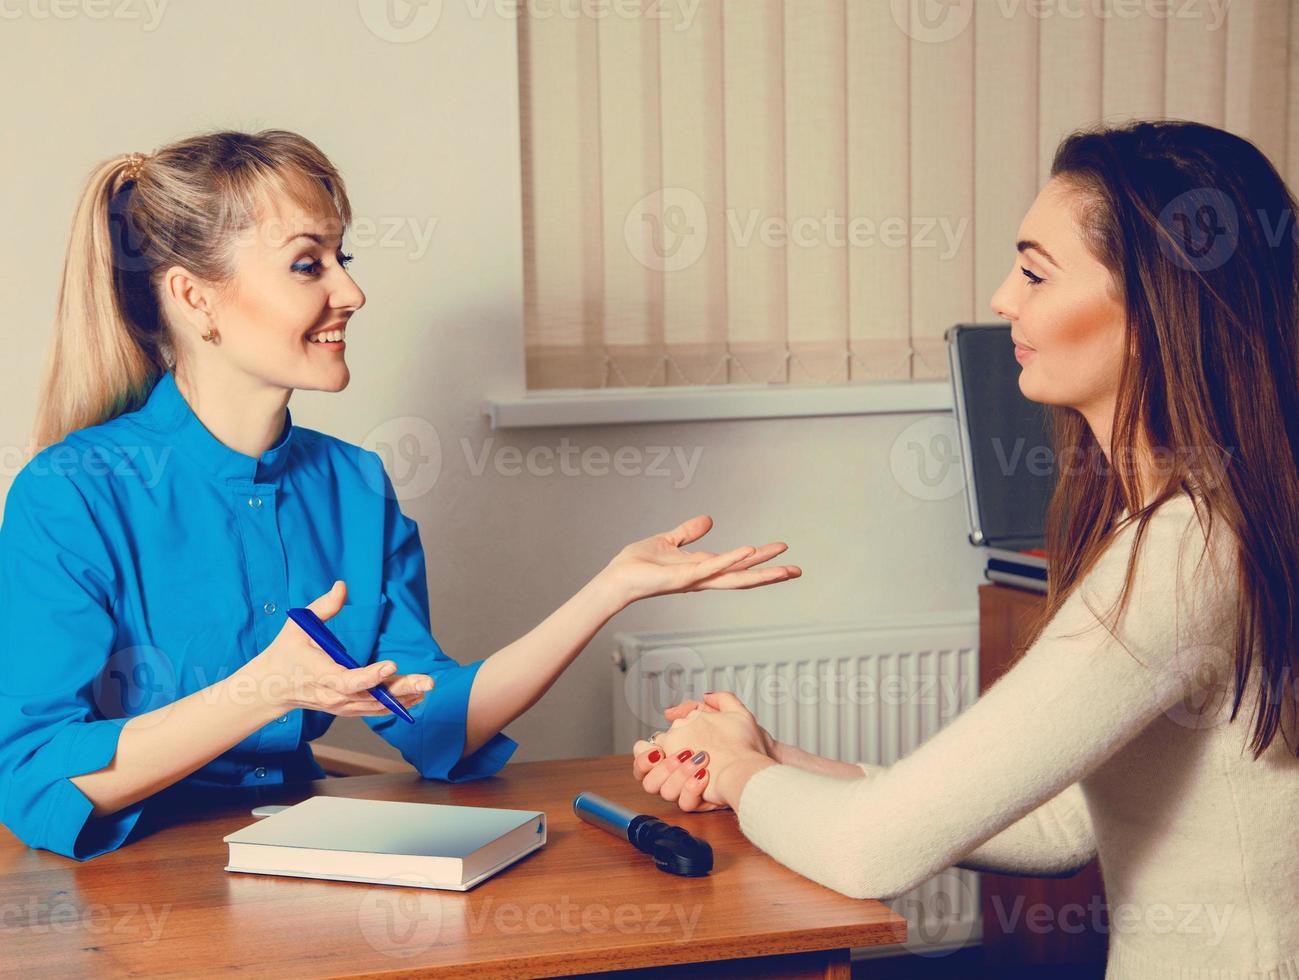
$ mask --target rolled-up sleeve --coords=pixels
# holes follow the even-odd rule
[[[84,496],[66,475],[36,465],[43,459],[39,455],[15,477],[7,497],[0,532],[0,822],[27,844],[83,861],[120,847],[143,812],[143,801],[106,816],[91,819],[93,804],[69,778],[105,768],[113,759],[125,718],[105,718],[94,697],[115,642],[116,628],[112,613],[118,581],[112,558]]]
[[[431,633],[425,558],[417,524],[401,512],[393,487],[378,454],[369,454],[368,464],[379,467],[385,489],[385,520],[386,554],[383,581],[384,611],[373,659],[394,661],[400,674],[425,673],[434,679],[434,688],[411,712],[417,723],[413,726],[390,714],[366,717],[366,724],[393,746],[425,777],[456,782],[491,776],[502,768],[517,748],[517,743],[499,731],[472,753],[465,757],[466,723],[471,688],[482,661],[461,665],[446,655]]]

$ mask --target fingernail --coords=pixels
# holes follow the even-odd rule
[[[697,771],[694,778],[701,780],[707,777],[707,769],[705,768]]]
[[[663,754],[658,750],[656,749],[651,751],[648,757],[648,761],[651,763],[657,763],[663,758]]]
[[[678,762],[686,762],[691,756],[691,750],[687,749],[680,751],[676,757]]]
[[[700,751],[691,758],[690,763],[697,764],[705,760],[706,755],[706,751]]]
[[[385,664],[380,669],[381,676],[388,676],[395,672],[395,667],[391,664]]]

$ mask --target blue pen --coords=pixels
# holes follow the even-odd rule
[[[304,607],[288,609],[287,615],[328,655],[339,665],[349,669],[355,669],[360,667],[347,652],[344,646],[313,611]],[[410,713],[381,685],[380,685],[369,689],[369,693],[377,700],[399,717],[411,724],[416,723]]]

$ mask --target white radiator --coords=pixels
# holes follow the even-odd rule
[[[734,690],[774,737],[829,758],[886,765],[902,758],[978,698],[978,612],[961,613],[830,625],[616,634],[613,702],[615,751],[629,751],[635,740],[668,726],[662,713],[667,706],[708,691]],[[953,867],[888,904],[909,920],[906,946],[854,951],[854,958],[896,954],[902,949],[934,957],[981,940],[978,874]]]

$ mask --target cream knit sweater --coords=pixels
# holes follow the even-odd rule
[[[1134,543],[1136,524],[1122,525],[1114,542],[1022,658],[968,709],[905,758],[888,767],[863,765],[864,779],[839,779],[780,764],[761,770],[746,784],[738,809],[739,826],[751,841],[793,870],[852,897],[894,898],[951,866],[1015,874],[1057,876],[1073,873],[1099,854],[1109,912],[1107,980],[1299,980],[1299,760],[1288,753],[1280,733],[1258,762],[1246,750],[1256,696],[1249,690],[1235,722],[1228,723],[1233,679],[1232,638],[1236,601],[1234,537],[1218,518],[1208,541],[1191,497],[1182,493],[1156,510],[1143,537],[1128,609],[1112,636],[1101,622],[1117,597]]]

